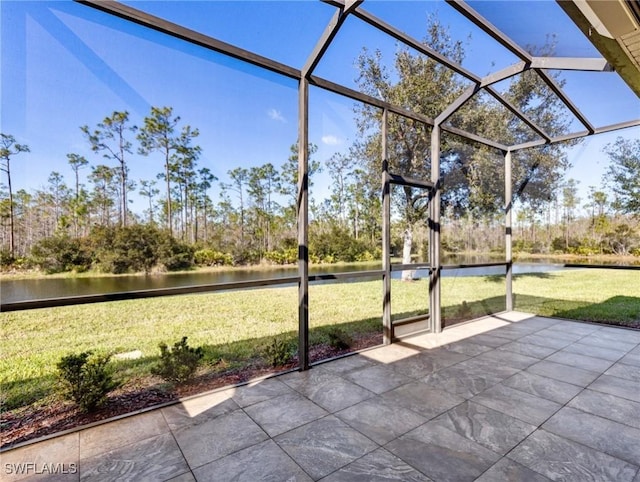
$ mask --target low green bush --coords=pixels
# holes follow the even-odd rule
[[[195,251],[194,256],[194,260],[197,265],[204,266],[229,266],[233,265],[233,257],[231,254],[220,252],[209,248],[206,248]]]
[[[186,382],[193,377],[204,354],[201,347],[195,348],[189,347],[187,343],[187,338],[185,335],[181,340],[173,345],[173,348],[169,348],[165,343],[160,343],[159,346],[161,352],[159,364],[152,370],[152,373],[160,376],[166,380],[171,382],[180,384]]]
[[[345,350],[350,348],[353,344],[353,339],[348,333],[341,329],[336,327],[331,329],[327,334],[330,346],[335,349],[341,350]]]
[[[108,393],[118,386],[113,380],[112,371],[109,366],[110,355],[96,354],[90,351],[63,356],[57,366],[64,395],[77,403],[81,410],[88,412],[103,405],[106,400]]]
[[[296,264],[298,256],[298,251],[297,246],[293,248],[284,248],[280,250],[276,251],[267,251],[264,256],[266,260],[276,264],[283,265]]]
[[[269,364],[274,367],[286,365],[286,364],[291,362],[295,353],[295,345],[291,340],[281,336],[273,338],[270,344],[267,345],[264,351],[264,355]]]

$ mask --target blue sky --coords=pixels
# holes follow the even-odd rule
[[[199,166],[208,167],[224,182],[228,169],[272,163],[278,167],[285,161],[297,136],[297,87],[296,82],[142,28],[70,1],[42,2],[5,0],[0,4],[2,39],[1,130],[31,147],[31,153],[16,158],[12,165],[14,189],[43,187],[51,170],[61,172],[72,185],[72,173],[67,163],[66,153],[84,154],[92,165],[106,161],[91,151],[79,128],[83,124],[93,127],[114,110],[129,110],[133,123],[140,125],[152,106],[172,106],[175,113],[202,133],[197,143],[204,149]],[[333,8],[316,1],[124,2],[299,69],[333,13]],[[363,7],[417,38],[423,38],[426,15],[437,14],[454,39],[464,40],[468,48],[464,66],[480,75],[501,69],[516,60],[442,1],[389,2],[368,0]],[[471,2],[475,8],[519,42],[541,45],[549,33],[557,33],[561,55],[596,55],[591,46],[565,17],[550,15],[558,6],[552,1],[521,3],[520,17],[508,17],[502,2]],[[640,117],[640,101],[614,74],[567,74],[567,91],[597,126]],[[346,151],[356,135],[352,101],[314,88],[311,92],[310,138],[319,148],[317,159],[325,161],[335,152]],[[318,75],[355,88],[354,60],[364,45],[382,50],[386,59],[391,60],[396,43],[355,18],[346,23],[316,71]],[[640,137],[640,129],[630,129],[587,140],[568,154],[575,167],[569,175],[580,180],[584,193],[590,185],[598,185],[607,162],[600,149],[619,135]],[[163,169],[159,157],[133,155],[130,160],[131,179],[152,178]],[[326,174],[316,180],[316,198],[321,198],[327,191]]]

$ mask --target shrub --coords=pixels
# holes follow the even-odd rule
[[[187,343],[187,337],[185,336],[170,349],[165,343],[160,343],[159,347],[161,352],[159,365],[152,370],[152,373],[160,376],[168,381],[180,384],[186,382],[194,375],[203,356],[203,351],[201,347],[195,348],[189,347]]]
[[[269,261],[276,264],[282,265],[295,264],[298,258],[298,252],[297,247],[293,248],[284,248],[280,250],[276,251],[269,251],[265,253],[264,257]]]
[[[465,301],[463,300],[461,305],[458,308],[457,314],[459,317],[464,318],[468,317],[472,314],[472,310],[470,305]]]
[[[347,228],[339,226],[332,226],[328,231],[319,231],[311,229],[309,235],[309,246],[310,256],[315,255],[322,263],[349,262],[357,261],[361,258],[367,258],[366,252],[369,251],[369,257],[372,256],[370,248],[364,240],[355,239]]]
[[[207,248],[202,249],[198,250],[194,253],[194,260],[197,265],[206,266],[218,266],[233,265],[233,256],[230,254],[217,251]]]
[[[158,261],[169,271],[181,270],[191,268],[193,264],[194,251],[192,247],[180,242],[166,233],[159,246],[158,253],[159,257]]]
[[[12,266],[15,261],[14,257],[13,257],[8,249],[0,249],[0,267],[3,268],[8,268]]]
[[[89,268],[92,262],[89,250],[85,243],[80,239],[71,238],[67,235],[59,235],[40,240],[33,248],[31,252],[32,260],[34,264],[49,273],[53,273],[76,270],[83,271]]]
[[[117,386],[112,377],[112,372],[109,366],[110,355],[94,354],[90,350],[79,354],[73,354],[63,357],[57,365],[59,372],[65,396],[76,402],[81,410],[88,412],[102,405],[106,400],[106,394]]]
[[[349,334],[343,330],[339,328],[332,328],[327,334],[330,346],[335,349],[340,350],[344,350],[348,349],[352,346],[353,342],[353,338]]]
[[[292,361],[295,351],[295,346],[292,341],[284,337],[275,337],[269,345],[265,349],[265,357],[271,366],[275,367],[285,365]]]

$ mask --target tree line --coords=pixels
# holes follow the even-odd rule
[[[184,123],[171,107],[153,107],[140,126],[134,126],[127,111],[115,111],[93,127],[82,125],[79,130],[90,149],[105,161],[97,164],[76,153],[65,154],[74,178],[66,179],[57,170],[50,173],[46,187],[29,191],[12,185],[11,163],[27,161],[31,149],[7,133],[1,133],[0,164],[6,183],[0,188],[1,256],[3,265],[35,264],[50,270],[87,269],[93,267],[110,272],[147,271],[158,265],[173,270],[199,264],[293,263],[297,260],[296,205],[298,174],[298,147],[294,143],[286,160],[230,169],[227,182],[220,182],[208,167],[201,165],[200,130]],[[578,200],[576,180],[566,179],[567,160],[563,145],[550,145],[513,153],[515,209],[515,250],[544,253],[621,254],[637,253],[640,247],[637,217],[640,212],[640,140],[619,139],[604,149],[610,163],[602,185],[591,188],[588,199]],[[380,260],[381,230],[381,110],[358,103],[354,110],[359,136],[346,152],[337,153],[328,159],[317,160],[317,146],[309,145],[310,182],[322,170],[332,179],[328,198],[310,201],[310,259],[315,262]],[[502,154],[445,133],[441,143],[443,249],[451,253],[498,252],[504,250],[504,159]],[[363,50],[357,61],[359,90],[428,117],[436,117],[469,87],[447,67],[405,48],[399,48],[389,65],[378,51]],[[387,160],[392,172],[420,179],[430,179],[431,127],[390,113],[387,128]],[[475,95],[447,121],[449,125],[510,145],[533,140],[530,128],[489,96]],[[570,122],[558,97],[531,71],[512,78],[502,96],[552,137],[568,133]],[[395,254],[406,258],[426,256],[428,193],[408,186],[392,190],[392,247]],[[452,41],[435,17],[428,21],[425,43],[459,64],[465,59],[464,44]],[[152,156],[158,164],[157,176],[144,179],[131,179],[130,164],[138,156]],[[131,209],[133,192],[142,199],[145,208],[135,212]],[[554,46],[547,46],[535,54],[549,56]]]
[[[171,107],[153,107],[140,128],[132,124],[128,111],[116,111],[91,128],[86,125],[79,127],[90,148],[108,162],[94,164],[81,154],[69,153],[65,156],[74,176],[69,180],[57,171],[51,171],[46,187],[30,190],[13,188],[11,167],[14,162],[28,162],[29,146],[17,142],[13,135],[2,133],[0,157],[7,182],[0,187],[1,257],[3,265],[24,266],[35,265],[50,271],[84,270],[94,268],[109,272],[148,271],[156,264],[168,269],[182,269],[196,264],[251,264],[266,261],[280,264],[295,263],[297,259],[296,206],[298,171],[298,150],[295,144],[290,147],[290,155],[278,167],[269,162],[251,167],[237,167],[227,171],[229,182],[220,182],[210,169],[199,165],[202,149],[197,144],[199,129],[183,124]],[[310,144],[310,174],[342,164],[334,178],[340,182],[330,199],[312,207],[318,220],[328,213],[337,213],[337,222],[314,222],[312,260],[319,262],[370,260],[376,258],[376,236],[374,232],[364,241],[368,219],[363,215],[367,201],[356,190],[357,173],[347,172],[347,160],[336,155],[325,163],[313,159],[318,147]],[[134,180],[130,175],[130,163],[135,156],[153,156],[162,160],[162,169],[154,178]],[[131,196],[135,191],[143,201],[144,210],[133,212]]]

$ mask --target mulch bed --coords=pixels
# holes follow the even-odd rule
[[[83,413],[72,402],[56,400],[46,405],[32,405],[1,414],[0,421],[0,429],[1,435],[0,448],[5,448],[42,437],[140,410],[157,406],[218,388],[240,384],[253,379],[280,372],[294,369],[298,366],[295,358],[291,363],[275,368],[254,364],[233,371],[222,373],[203,373],[190,382],[181,386],[171,387],[163,383],[161,379],[151,376],[131,382],[110,393],[107,401],[101,408],[89,413]],[[339,350],[327,345],[312,346],[310,350],[310,359],[312,363],[378,345],[382,342],[382,334],[374,333],[357,338],[349,349]]]

